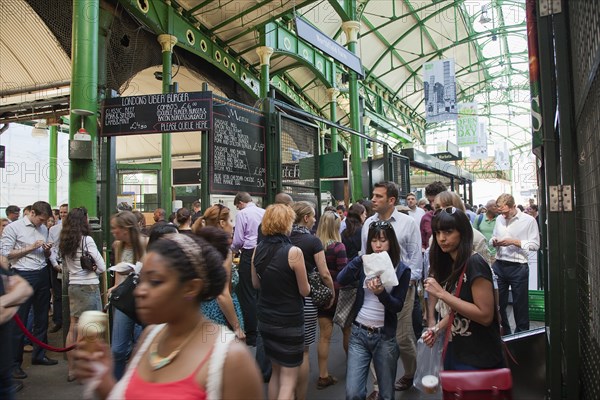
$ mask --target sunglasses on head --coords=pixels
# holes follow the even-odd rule
[[[443,211],[451,215],[455,213],[457,209],[456,207],[451,206],[449,207],[441,208],[436,210],[434,213],[434,215],[436,215]]]
[[[387,221],[376,221],[371,223],[369,228],[372,229],[377,229],[375,228],[384,229],[391,229],[392,227],[391,223]]]
[[[227,208],[227,207],[220,203],[214,204],[219,208],[217,220],[218,221],[222,220],[220,219],[221,213],[223,209]]]

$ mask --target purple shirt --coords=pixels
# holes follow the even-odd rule
[[[235,219],[235,229],[231,248],[234,252],[240,249],[252,249],[257,246],[258,228],[262,221],[265,210],[256,206],[253,202],[248,202],[246,207],[238,212]]]

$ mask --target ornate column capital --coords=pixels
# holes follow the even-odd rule
[[[340,91],[335,88],[329,88],[325,90],[328,96],[328,101],[331,103],[336,102],[336,99]]]
[[[261,46],[256,49],[256,53],[257,53],[260,59],[260,65],[269,65],[270,63],[270,58],[274,51],[275,50],[271,47],[267,46]]]
[[[360,27],[360,22],[358,21],[346,21],[342,23],[342,28],[346,36],[346,44],[359,41],[358,40],[358,34]]]
[[[171,35],[167,34],[160,34],[157,38],[158,42],[160,43],[162,48],[162,52],[171,52],[173,49],[178,40],[176,36]]]

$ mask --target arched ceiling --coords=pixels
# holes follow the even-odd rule
[[[493,142],[507,140],[510,147],[518,147],[530,141],[530,112],[528,66],[524,0],[358,0],[358,18],[361,24],[358,51],[366,71],[365,82],[376,81],[386,89],[383,96],[391,101],[398,100],[409,107],[413,116],[424,116],[421,70],[424,63],[433,60],[452,58],[456,63],[457,90],[459,101],[480,103],[480,116],[486,120]],[[255,50],[259,45],[258,30],[270,21],[287,19],[295,14],[303,17],[340,43],[346,43],[341,28],[342,20],[331,5],[337,0],[172,0],[171,5],[184,17],[195,22],[197,26],[227,48],[231,55],[258,69],[259,60]],[[38,0],[0,1],[0,93],[16,88],[25,88],[70,80],[70,59],[50,31],[28,4]],[[327,98],[322,85],[308,69],[293,63],[288,57],[273,58],[273,72],[283,74],[328,115]],[[454,122],[427,124],[427,142],[434,143],[452,135]],[[338,117],[343,117],[348,108],[342,92],[339,101]],[[0,96],[0,107],[19,99],[12,96]],[[70,4],[69,0],[52,0],[53,4]],[[25,102],[39,99],[41,95],[33,94],[33,100],[25,97]],[[108,4],[117,5],[117,0],[107,0]],[[53,96],[47,92],[43,97]]]

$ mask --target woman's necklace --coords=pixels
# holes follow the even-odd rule
[[[158,343],[162,337],[165,331],[160,332],[159,337],[151,344],[149,353],[149,362],[152,369],[154,371],[158,370],[168,365],[176,358],[180,351],[192,338],[196,332],[196,329],[200,323],[199,321],[198,323],[191,332],[179,346],[174,350],[166,357],[161,357],[158,353],[157,349]]]

